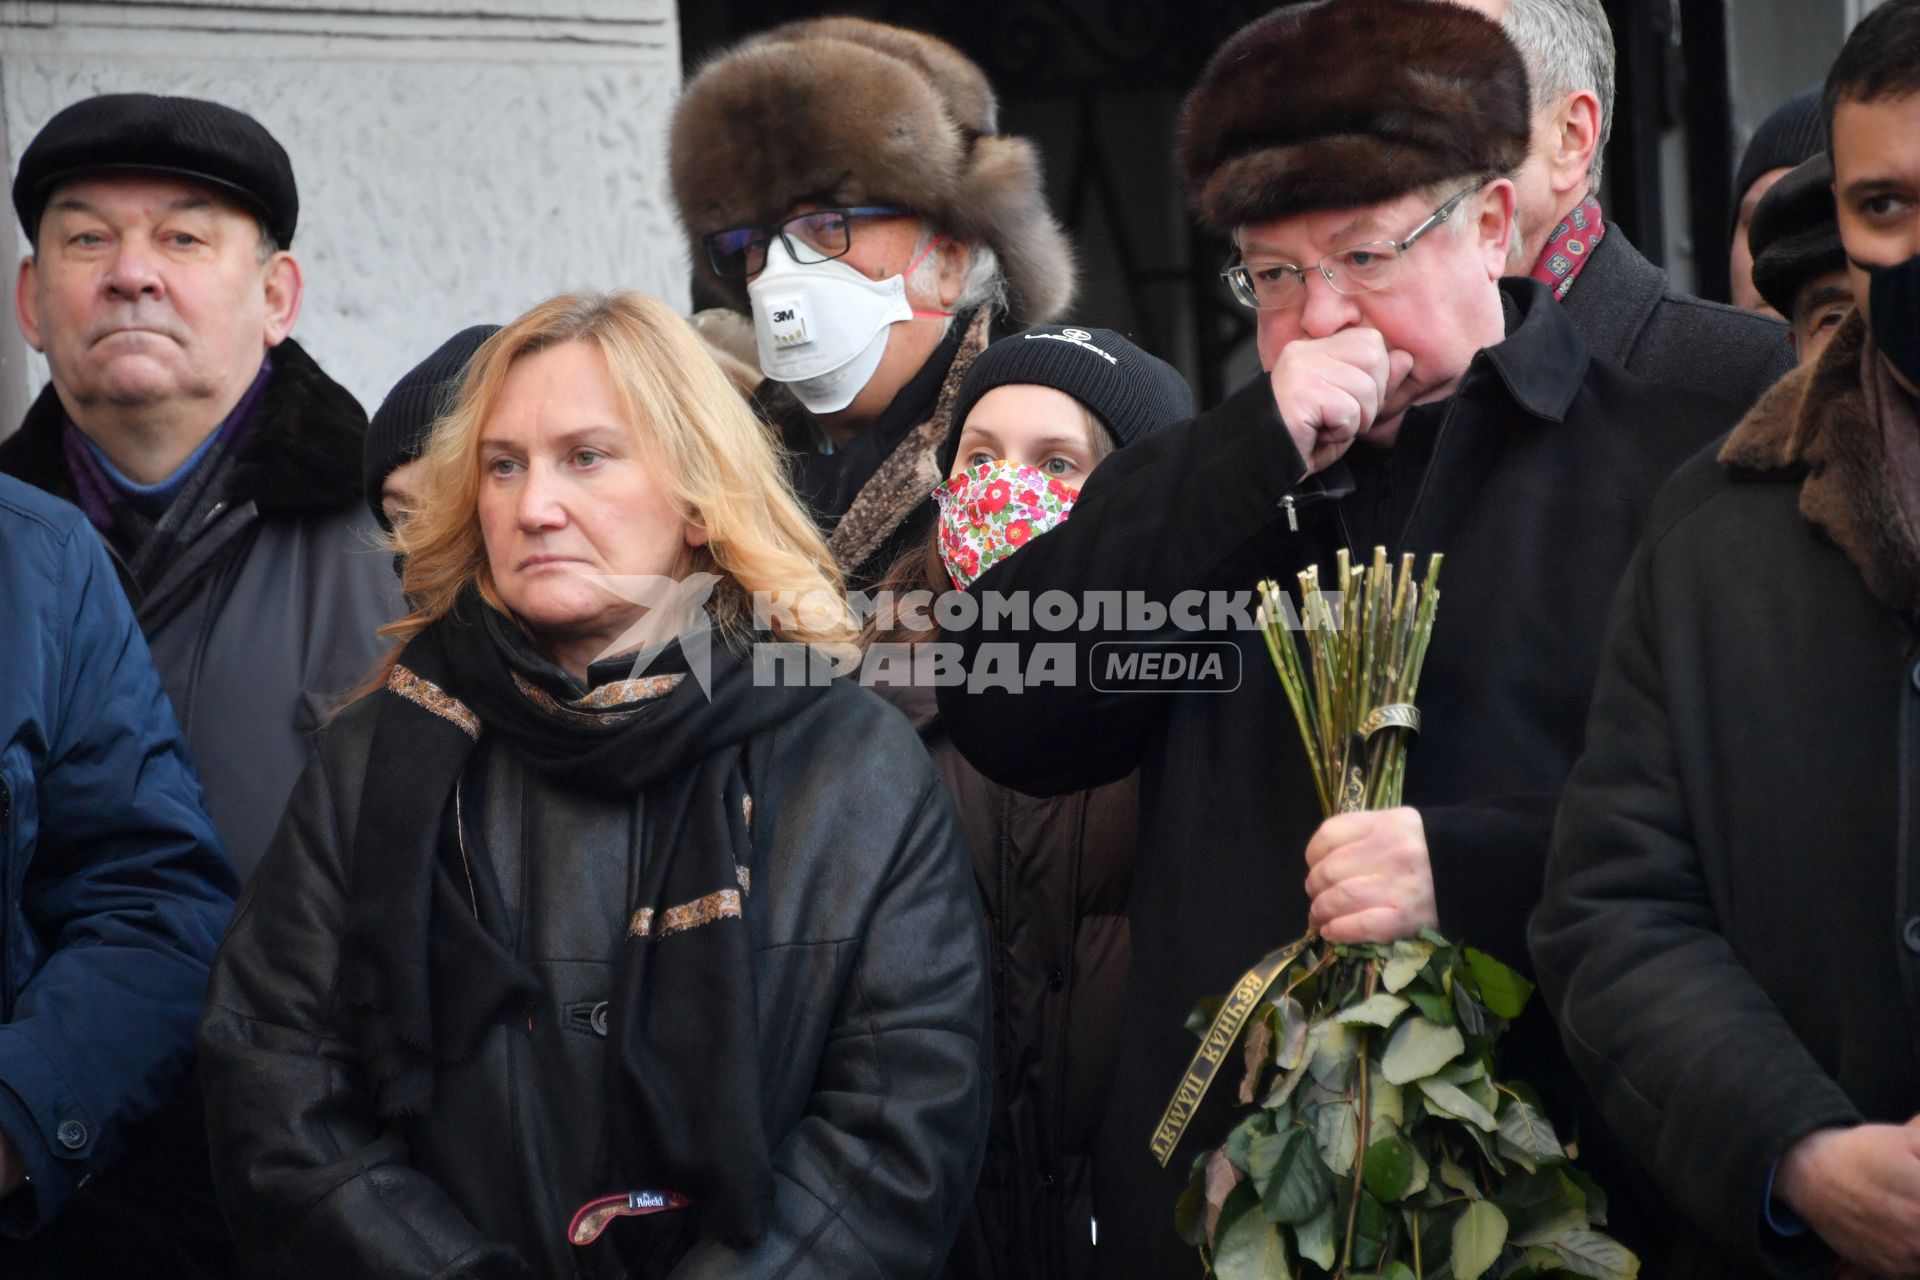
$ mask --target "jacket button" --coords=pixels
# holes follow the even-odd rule
[[[87,1128],[82,1122],[72,1119],[67,1119],[60,1122],[56,1130],[56,1139],[63,1146],[70,1150],[78,1150],[86,1144],[89,1135]]]
[[[1920,664],[1916,664],[1911,670],[1910,675],[1916,690],[1920,690]]]
[[[1047,981],[1048,986],[1051,991],[1057,992],[1063,989],[1066,981],[1064,969],[1056,968],[1049,973]]]
[[[1903,932],[1903,939],[1910,952],[1920,955],[1920,915],[1906,921]]]

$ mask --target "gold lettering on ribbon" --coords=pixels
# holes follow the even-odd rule
[[[1347,768],[1340,796],[1339,813],[1350,813],[1364,810],[1366,806],[1367,773],[1364,767],[1356,762]]]
[[[1306,938],[1267,954],[1238,980],[1214,1018],[1153,1134],[1150,1150],[1164,1167],[1179,1143],[1219,1069],[1248,1020],[1276,979],[1309,943]]]

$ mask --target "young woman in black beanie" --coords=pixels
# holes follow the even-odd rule
[[[994,1117],[980,1187],[947,1266],[949,1280],[1074,1280],[1092,1275],[1092,1193],[1089,1159],[1116,1042],[1129,950],[1125,908],[1133,860],[1138,776],[1079,793],[1043,799],[1017,793],[988,780],[958,754],[940,727],[933,686],[875,684],[875,689],[909,716],[951,791],[988,919],[994,1010]],[[939,463],[948,478],[936,494],[942,510],[932,537],[901,560],[876,591],[939,594],[968,587],[986,568],[1067,517],[1088,474],[1114,450],[1193,414],[1191,393],[1175,369],[1108,330],[1049,326],[1010,335],[980,354],[958,389]],[[929,609],[898,617],[877,614],[864,637],[871,672],[882,645],[901,657],[915,645],[939,640]]]

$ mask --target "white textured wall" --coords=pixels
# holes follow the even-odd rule
[[[122,0],[106,3],[0,0],[0,142],[10,184],[20,153],[47,118],[69,103],[105,91],[152,91],[215,99],[254,115],[288,149],[302,203],[293,249],[304,267],[308,292],[294,335],[372,411],[393,381],[459,327],[482,321],[504,322],[542,298],[568,289],[631,287],[686,307],[686,253],[667,194],[665,130],[679,79],[679,37],[673,0],[260,0]],[[11,297],[23,236],[8,204],[0,240],[9,310],[0,320],[0,436],[10,431],[47,374],[11,321]]]

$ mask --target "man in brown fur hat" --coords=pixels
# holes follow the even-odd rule
[[[1312,921],[1329,941],[1397,940],[1429,925],[1526,968],[1525,921],[1537,899],[1555,802],[1579,749],[1607,603],[1640,535],[1658,479],[1736,419],[1739,407],[1644,382],[1589,356],[1544,284],[1504,276],[1516,197],[1508,175],[1526,156],[1531,120],[1525,64],[1495,23],[1464,8],[1418,0],[1338,0],[1279,8],[1245,27],[1216,54],[1185,106],[1179,153],[1198,215],[1237,246],[1227,280],[1256,315],[1265,374],[1192,422],[1132,446],[1093,475],[1067,523],[981,576],[971,593],[1117,593],[1128,602],[1125,624],[1080,633],[1077,678],[1020,690],[942,688],[940,706],[955,743],[991,778],[1032,794],[1062,793],[1141,770],[1141,832],[1131,911],[1134,952],[1126,1031],[1094,1177],[1102,1275],[1156,1277],[1192,1273],[1193,1251],[1174,1234],[1172,1209],[1194,1157],[1225,1136],[1234,1089],[1215,1087],[1164,1169],[1147,1143],[1195,1047],[1180,1026],[1199,998],[1228,990],[1247,966]],[[1309,768],[1258,631],[1229,613],[1255,583],[1379,547],[1420,557],[1446,552],[1446,594],[1419,693],[1425,728],[1407,767],[1404,808],[1321,821]],[[1098,645],[1171,639],[1237,649],[1238,683],[1179,692],[1116,679]],[[1507,1039],[1507,1070],[1539,1087],[1567,1137],[1582,1104],[1549,1019],[1531,1009]],[[1145,629],[1154,608],[1195,590],[1214,592],[1208,630]],[[1031,646],[1067,636],[982,627],[949,631],[972,663],[986,644]],[[1643,1238],[1649,1225],[1616,1197],[1612,1231]],[[1583,1162],[1595,1156],[1598,1134],[1582,1126]]]
[[[1015,327],[1045,322],[1063,310],[1072,295],[1072,252],[1046,206],[1038,154],[1026,140],[996,133],[997,101],[981,70],[950,45],[920,33],[852,17],[793,22],[751,38],[716,57],[690,81],[677,107],[670,138],[673,190],[700,269],[737,309],[751,312],[760,366],[768,380],[759,399],[792,450],[796,489],[830,535],[830,546],[851,587],[871,586],[906,549],[924,543],[933,515],[932,491],[943,478],[934,461],[954,392],[1000,310]]]

